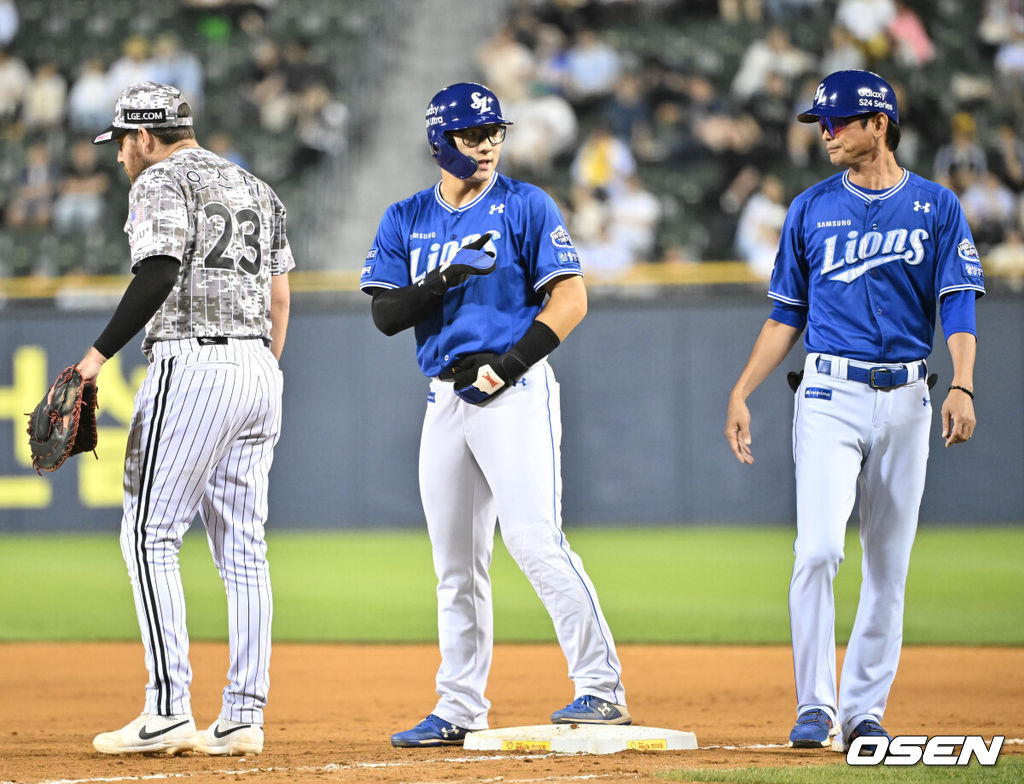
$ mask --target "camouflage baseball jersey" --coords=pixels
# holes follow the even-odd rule
[[[132,271],[146,258],[159,255],[177,258],[181,263],[178,280],[170,294],[147,325],[142,351],[147,354],[154,341],[187,337],[246,336],[270,337],[270,276],[287,273],[295,266],[285,229],[286,209],[267,183],[204,148],[185,148],[141,172],[129,194],[130,213],[124,228],[131,246]]]

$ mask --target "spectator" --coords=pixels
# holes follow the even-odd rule
[[[86,138],[73,144],[70,153],[70,166],[58,186],[58,193],[53,210],[53,228],[60,233],[86,233],[96,230],[103,216],[105,205],[105,197],[110,185],[110,176],[99,167],[94,145]]]
[[[989,250],[984,259],[986,273],[995,275],[1006,276],[1007,282],[1012,290],[1019,293],[1024,291],[1024,238],[1020,229],[1015,226],[1008,229],[1002,240]]]
[[[542,25],[537,30],[537,43],[534,52],[535,68],[533,78],[537,87],[564,96],[567,92],[568,74],[568,57],[566,49],[566,38],[563,32],[553,25]]]
[[[502,28],[477,51],[476,58],[483,74],[483,82],[511,104],[520,102],[526,98],[536,64],[532,52],[524,45],[517,41],[513,30],[507,25]]]
[[[867,64],[863,51],[858,45],[852,33],[844,26],[834,23],[829,30],[830,43],[820,61],[818,72],[822,74],[827,74],[842,70],[864,70]]]
[[[1024,192],[1024,143],[1011,123],[1003,123],[997,130],[995,137],[995,143],[990,154],[991,168],[1005,185],[1018,194]]]
[[[778,72],[767,72],[761,88],[748,100],[746,109],[760,126],[766,148],[775,151],[784,149],[788,130],[792,122],[791,102],[787,83]]]
[[[597,126],[591,132],[579,150],[571,166],[572,182],[592,189],[601,187],[609,192],[620,188],[636,169],[635,159],[626,144],[613,135],[606,127]]]
[[[748,199],[741,211],[735,237],[735,248],[739,257],[746,262],[753,273],[766,281],[771,275],[779,245],[779,241],[787,209],[784,203],[784,191],[781,181],[776,177],[769,175],[763,178],[759,190]]]
[[[624,188],[610,196],[608,207],[609,219],[608,239],[615,245],[626,249],[632,263],[652,261],[656,238],[656,232],[662,213],[661,203],[655,195],[646,189],[640,179],[634,175],[627,179]]]
[[[51,222],[54,195],[56,187],[56,174],[51,163],[49,150],[44,142],[33,142],[26,151],[26,161],[20,173],[12,196],[6,207],[5,218],[7,226],[11,228],[47,228]]]
[[[37,68],[33,79],[24,97],[22,118],[26,128],[35,131],[54,130],[62,123],[66,109],[67,99],[67,82],[57,69],[57,64],[52,61],[44,61]]]
[[[279,48],[275,42],[269,39],[263,39],[256,45],[254,59],[247,79],[246,96],[256,109],[261,127],[274,133],[284,133],[289,126],[292,118],[294,96],[287,90],[287,80]]]
[[[194,111],[203,103],[203,74],[202,67],[197,57],[190,53],[181,49],[181,42],[174,33],[163,33],[154,40],[151,64],[153,81],[164,84],[173,84],[187,96]]]
[[[764,38],[753,41],[744,52],[738,71],[732,82],[731,91],[734,96],[741,101],[745,101],[764,88],[766,75],[770,73],[780,74],[787,86],[795,79],[810,69],[812,62],[810,55],[792,44],[788,33],[783,27],[775,26],[770,29]]]
[[[934,46],[919,16],[902,0],[895,0],[896,13],[888,27],[888,32],[891,39],[897,60],[905,66],[916,67],[929,63],[935,56]]]
[[[509,107],[507,116],[515,120],[516,124],[509,132],[504,143],[502,157],[510,166],[521,167],[533,173],[547,173],[557,157],[570,151],[577,140],[578,124],[574,110],[565,98],[552,92],[542,92]],[[534,89],[542,89],[538,84]]]
[[[638,138],[633,140],[633,147],[639,160],[649,163],[674,162],[684,159],[695,149],[696,143],[691,135],[685,111],[679,100],[664,100],[655,106],[649,128],[643,128]]]
[[[1009,40],[1000,46],[995,56],[995,68],[1004,89],[1019,92],[1024,86],[1024,30],[1017,29],[1012,32]],[[1011,94],[1007,97],[1012,98],[1016,97],[1019,104],[1019,95]]]
[[[894,0],[840,0],[836,12],[836,22],[848,29],[864,50],[869,61],[878,61],[888,56],[890,52],[888,28],[896,16],[896,8]]]
[[[584,273],[592,283],[612,283],[620,281],[626,276],[634,263],[634,257],[629,247],[614,236],[610,230],[608,224],[599,226],[596,236],[586,241],[575,240]]]
[[[146,81],[154,81],[154,69],[149,59],[149,41],[141,35],[133,35],[126,39],[122,46],[122,56],[113,63],[108,71],[107,78],[107,105],[113,105],[124,89],[130,85]]]
[[[718,0],[719,15],[723,22],[730,24],[735,24],[745,20],[749,22],[760,22],[763,15],[762,0]]]
[[[1024,30],[1024,9],[1019,0],[986,0],[978,29],[978,36],[985,43],[992,47],[997,47],[1010,41],[1014,31]]]
[[[85,61],[78,76],[71,87],[68,106],[70,126],[75,131],[90,133],[110,122],[110,106],[108,100],[107,78],[102,61],[97,58],[92,58]]]
[[[968,177],[973,180],[988,172],[985,153],[977,140],[977,128],[974,118],[966,112],[957,112],[950,120],[952,138],[949,143],[939,148],[935,158],[933,175],[936,181],[950,188],[959,195],[966,185]]]
[[[0,124],[8,124],[15,120],[18,116],[24,96],[32,80],[32,74],[23,61],[0,47]]]
[[[299,142],[293,162],[294,168],[298,171],[319,164],[324,158],[339,155],[346,147],[347,124],[349,111],[346,105],[334,99],[324,83],[314,82],[305,87],[295,100],[296,124],[296,135]]]
[[[230,134],[224,131],[213,131],[206,140],[204,146],[212,152],[244,169],[249,170],[249,163],[241,152],[235,147],[233,138]]]
[[[602,118],[614,134],[632,146],[639,137],[644,134],[649,121],[650,106],[643,92],[643,87],[639,77],[632,73],[626,73],[617,82],[614,93],[605,104],[602,110]]]
[[[0,50],[4,49],[14,40],[19,28],[19,16],[14,0],[0,0]]]
[[[1006,231],[1016,219],[1016,202],[1013,192],[1003,184],[993,172],[986,172],[970,180],[960,196],[961,203],[980,253],[984,256],[989,248],[1001,241]]]
[[[592,29],[584,28],[577,33],[575,43],[567,52],[566,59],[568,96],[573,103],[588,104],[611,93],[622,71],[621,59],[616,49],[608,44]]]

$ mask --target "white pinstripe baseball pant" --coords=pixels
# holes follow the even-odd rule
[[[280,429],[283,377],[273,354],[260,339],[231,340],[225,345],[200,345],[195,338],[155,342],[148,374],[137,395],[125,462],[121,544],[131,580],[149,674],[144,712],[159,715],[190,714],[191,669],[188,658],[189,644],[178,558],[183,536],[198,511],[205,525],[211,552],[227,591],[230,663],[220,718],[261,724],[269,686],[272,602],[264,529],[267,512],[268,475]]]

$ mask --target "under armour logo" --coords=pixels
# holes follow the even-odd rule
[[[449,737],[449,733],[455,735],[456,729],[453,724],[452,726],[446,726],[442,727],[441,732],[442,736],[446,739]]]
[[[489,214],[493,215],[496,212],[500,214],[503,214],[505,207],[504,203],[499,204],[495,204],[490,206]]]
[[[500,386],[500,382],[496,381],[493,377],[490,372],[485,372],[483,375],[483,379],[489,383],[492,387],[496,387]]]
[[[493,100],[491,97],[485,96],[478,92],[474,92],[471,96],[471,108],[475,109],[480,113],[485,113],[490,111],[490,105]]]
[[[929,405],[929,401],[927,397],[923,397],[922,399],[923,403],[923,406],[926,407]]]
[[[601,703],[596,705],[597,709],[601,714],[606,716],[610,714],[612,710],[611,706],[606,703]]]
[[[930,212],[930,202],[926,202],[922,205],[919,201],[915,200],[914,205],[914,212],[922,211],[926,213]]]

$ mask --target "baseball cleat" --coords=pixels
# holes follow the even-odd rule
[[[818,709],[812,709],[801,713],[790,734],[788,746],[794,748],[828,748],[832,742],[832,737],[838,735],[838,729],[833,721],[825,711]]]
[[[198,733],[194,751],[215,756],[242,756],[257,755],[262,753],[264,741],[264,731],[260,724],[236,722],[222,719],[218,719],[207,729]]]
[[[428,747],[450,745],[462,745],[468,730],[448,722],[431,713],[415,727],[409,730],[393,734],[391,738],[392,745],[396,747]]]
[[[838,735],[832,742],[832,750],[839,752],[846,752],[853,740],[859,737],[885,737],[890,740],[892,739],[888,732],[874,719],[869,718],[862,721],[856,725],[844,742],[842,735]]]
[[[96,751],[106,754],[126,754],[131,753],[154,754],[160,753],[175,754],[194,749],[196,742],[196,727],[191,715],[160,716],[143,714],[122,728],[111,732],[101,733],[94,738],[93,745]]]
[[[555,724],[575,723],[586,724],[631,725],[631,715],[625,706],[616,704],[592,695],[585,695],[577,698],[564,708],[555,712],[551,716],[551,722]]]

